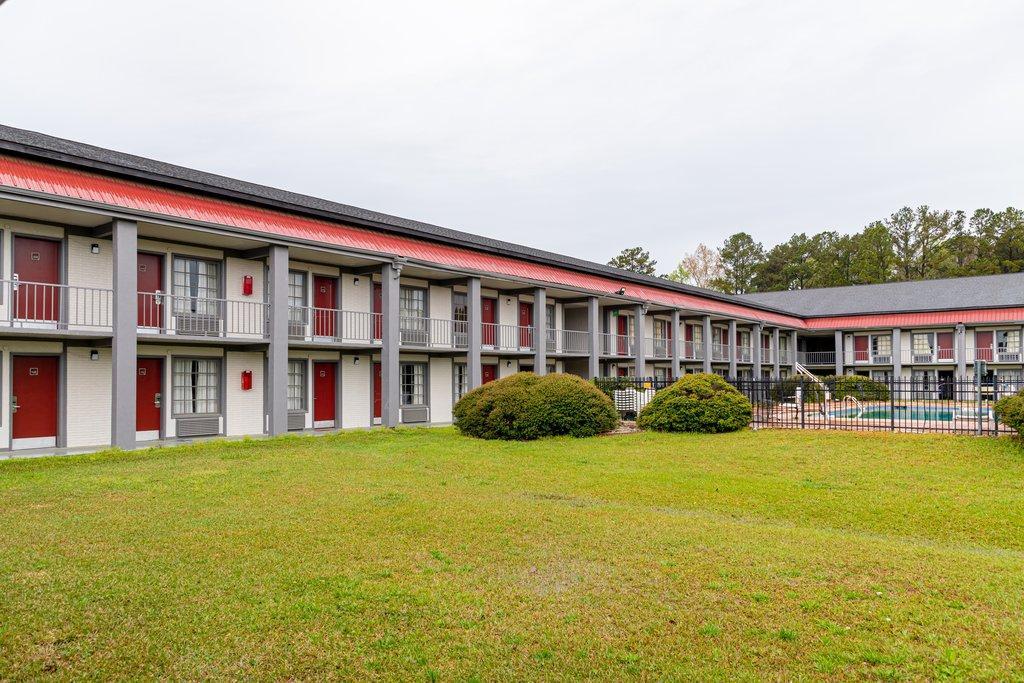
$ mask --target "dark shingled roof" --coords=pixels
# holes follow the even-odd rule
[[[0,125],[0,149],[99,170],[110,173],[276,208],[428,239],[438,241],[615,278],[630,282],[698,295],[716,300],[751,306],[723,293],[630,272],[602,264],[434,225],[205,172],[22,129]],[[759,309],[772,307],[753,305]]]
[[[741,301],[781,308],[803,317],[816,317],[861,314],[907,312],[1024,306],[1024,273],[1004,274],[867,285],[757,293],[737,296]]]

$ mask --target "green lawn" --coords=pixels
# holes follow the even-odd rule
[[[0,678],[171,677],[478,679],[557,678],[976,678],[1024,680],[1024,446],[1017,441],[936,436],[767,431],[711,436],[634,435],[531,443],[488,443],[461,438],[453,430],[402,430],[201,445],[143,452],[0,463]]]

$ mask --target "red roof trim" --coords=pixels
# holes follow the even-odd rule
[[[806,329],[866,329],[898,327],[924,327],[942,325],[998,323],[1024,321],[1024,307],[995,309],[976,309],[912,313],[841,316],[822,318],[812,318],[805,321]]]
[[[402,236],[185,192],[60,166],[0,155],[0,185],[18,189],[170,217],[238,228],[253,232],[409,258],[417,261],[460,269],[568,286],[594,292],[615,292],[624,287],[627,296],[659,304],[762,321],[788,327],[804,327],[799,318],[678,292],[669,291],[543,264]]]
[[[189,221],[196,221],[351,249],[403,257],[440,266],[562,285],[594,292],[615,292],[624,287],[626,296],[663,305],[754,320],[790,328],[820,330],[952,325],[960,322],[976,324],[1024,321],[1024,308],[982,309],[913,313],[856,315],[806,319],[775,313],[690,294],[646,286],[559,267],[403,236],[185,192],[85,171],[0,154],[0,186]]]

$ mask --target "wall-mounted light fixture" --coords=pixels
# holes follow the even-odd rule
[[[512,361],[508,360],[506,362],[506,367],[509,368],[511,367],[511,362]]]
[[[99,357],[99,352],[96,350],[91,350],[90,353],[90,360],[93,361],[98,361]]]
[[[355,286],[359,286],[360,280],[361,279],[357,276],[353,278],[353,285]]]
[[[626,291],[627,290],[623,287],[618,290],[617,289],[617,294],[620,295],[625,295]]]
[[[92,254],[99,254],[100,252],[100,245],[97,243],[92,243],[90,247],[90,250]]]
[[[356,356],[354,357],[353,358],[353,365],[359,365],[360,359],[360,357]]]
[[[507,305],[511,305],[511,297],[507,297],[506,299],[506,303]]]

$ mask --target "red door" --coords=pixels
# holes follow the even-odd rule
[[[497,376],[497,366],[492,364],[485,364],[481,366],[481,375],[482,383],[485,384],[496,380]]]
[[[378,340],[382,339],[382,285],[375,282],[373,286],[372,309],[374,316],[374,340]]]
[[[481,298],[482,345],[491,347],[496,346],[496,322],[497,300],[493,298]]]
[[[162,314],[163,302],[154,293],[163,289],[163,257],[155,254],[139,253],[137,257],[138,326],[143,327],[163,328]]]
[[[854,362],[866,362],[870,360],[869,357],[868,346],[869,338],[865,335],[859,335],[854,337]],[[841,354],[841,349],[837,349],[836,352]]]
[[[628,355],[628,343],[629,321],[628,317],[620,314],[616,317],[618,338],[617,345],[618,348],[617,353],[620,355]]]
[[[993,332],[989,331],[981,332],[975,332],[976,360],[987,361],[992,361],[993,357]]]
[[[314,427],[324,427],[333,426],[337,415],[336,406],[336,378],[337,364],[332,362],[315,362],[313,366],[314,374],[313,401],[313,411]]]
[[[337,280],[333,277],[314,276],[314,336],[336,337]]]
[[[382,372],[380,363],[374,363],[372,375],[373,411],[373,417],[379,419],[382,415]]]
[[[939,361],[952,361],[954,358],[954,336],[952,332],[941,332],[937,334],[938,358]]]
[[[519,326],[520,324],[519,345],[522,348],[533,348],[531,327],[533,322],[533,304],[526,302],[519,302]]]
[[[23,320],[58,321],[60,316],[61,301],[59,284],[60,280],[61,243],[57,241],[15,236],[13,243],[13,273],[19,282],[17,294],[14,301],[14,317]]]
[[[616,371],[617,377],[625,377],[629,376],[629,369],[626,367],[619,366]]]
[[[12,439],[54,439],[49,443],[39,442],[39,446],[53,445],[57,436],[58,416],[58,376],[59,358],[51,356],[14,356],[12,360]]]
[[[158,358],[137,358],[136,432],[157,432],[153,438],[158,438],[161,424],[162,385],[163,371],[163,360]]]

